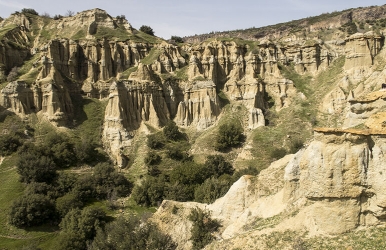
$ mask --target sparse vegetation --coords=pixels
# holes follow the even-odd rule
[[[191,212],[189,216],[189,220],[192,221],[193,225],[191,232],[191,239],[193,243],[193,248],[191,249],[197,250],[201,249],[211,242],[214,238],[212,234],[217,231],[220,226],[220,224],[218,221],[211,219],[209,212],[197,208],[191,210]]]
[[[31,8],[23,8],[21,11],[21,13],[26,14],[39,15],[37,11]]]

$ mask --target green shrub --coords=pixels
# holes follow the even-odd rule
[[[20,11],[24,14],[26,14],[39,15],[37,11],[31,8],[24,8]]]
[[[189,220],[192,221],[193,225],[191,229],[191,239],[193,243],[193,249],[196,250],[204,248],[208,244],[214,239],[212,233],[218,230],[220,226],[219,222],[215,220],[211,219],[209,212],[196,208],[191,210],[191,212],[189,216]]]
[[[259,174],[259,170],[256,167],[248,166],[249,167],[236,171],[232,177],[233,178],[233,182],[237,181],[240,177],[244,175],[248,175],[257,176]]]
[[[177,36],[171,36],[171,40],[172,40],[177,43],[184,43],[183,39],[181,37]]]
[[[224,157],[221,155],[209,155],[206,160],[204,165],[207,169],[208,173],[210,173],[210,176],[218,177],[224,174],[232,175],[234,173],[234,169],[232,165],[229,162],[225,161]]]
[[[135,200],[137,204],[141,205],[150,206],[156,206],[160,204],[164,198],[165,184],[166,180],[165,180],[164,176],[161,176],[156,178],[152,177],[149,177],[144,180],[141,184],[134,187],[132,194],[133,199]]]
[[[105,228],[99,230],[89,249],[93,250],[102,249],[147,249],[170,250],[174,250],[177,246],[173,241],[170,236],[162,233],[157,227],[157,226],[145,220],[140,219],[135,216],[129,216],[128,219],[119,216],[115,221],[108,223]]]
[[[93,240],[96,234],[98,229],[100,229],[105,225],[107,218],[106,213],[102,209],[93,207],[86,207],[84,210],[74,209],[67,213],[60,223],[60,227],[62,230],[58,242],[59,242],[58,247],[60,249],[87,249],[87,241]]]
[[[287,152],[285,148],[278,148],[274,147],[271,152],[270,155],[271,159],[273,160],[277,160],[283,157],[287,154]]]
[[[19,153],[19,158],[17,164],[17,171],[20,176],[21,183],[22,182],[28,183],[33,182],[42,182],[51,183],[55,178],[57,174],[56,171],[56,166],[52,159],[46,156],[42,155],[37,152],[30,151],[20,154]]]
[[[107,163],[99,163],[94,167],[93,176],[93,181],[94,185],[93,187],[95,191],[96,198],[106,198],[112,194],[112,193],[116,193],[118,197],[122,197],[126,196],[130,193],[132,185],[126,178],[123,174],[118,173],[113,166]]]
[[[156,153],[153,151],[149,151],[147,154],[147,155],[144,160],[144,161],[147,166],[158,165],[161,161],[161,156]]]
[[[5,156],[9,155],[17,151],[18,148],[22,145],[22,141],[19,135],[14,133],[12,134],[6,134],[1,136],[0,139],[0,155]]]
[[[73,209],[80,208],[84,205],[83,204],[81,200],[79,198],[77,193],[73,192],[69,192],[63,196],[58,198],[55,203],[56,211],[61,215],[59,216],[64,217],[67,213]]]
[[[163,133],[166,138],[166,139],[174,141],[176,141],[182,138],[182,134],[178,129],[178,127],[174,121],[170,120],[164,127],[163,129]]]
[[[151,27],[146,25],[142,25],[139,30],[143,32],[152,36],[154,36],[154,32],[152,28]]]
[[[239,123],[233,122],[229,123],[227,123],[219,126],[215,147],[215,149],[219,151],[223,151],[232,147],[235,147],[240,145],[244,140],[243,130],[242,126]]]
[[[204,180],[206,181],[195,189],[194,197],[196,202],[204,203],[208,203],[208,204],[213,202],[217,199],[225,195],[226,193],[229,189],[233,182],[232,181],[232,177],[229,175],[224,175],[219,178],[214,178],[214,177]]]
[[[147,136],[147,146],[152,149],[159,149],[163,147],[165,143],[165,140],[162,134],[157,133],[155,134],[151,134]]]
[[[296,139],[292,141],[291,140],[290,148],[289,152],[293,154],[297,152],[302,148],[304,144],[303,141],[299,140],[301,139]]]
[[[189,158],[189,157],[188,153],[182,150],[179,145],[172,145],[168,146],[166,153],[168,157],[175,160],[180,161],[188,160]]]
[[[11,206],[9,216],[10,220],[10,224],[19,227],[25,227],[36,226],[41,225],[50,221],[54,219],[55,215],[55,208],[51,200],[47,196],[40,194],[28,194],[30,195],[25,195],[15,200]]]

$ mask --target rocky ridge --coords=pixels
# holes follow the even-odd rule
[[[273,107],[276,111],[285,110],[301,100],[305,102],[309,101],[296,82],[285,76],[283,68],[291,68],[298,75],[312,79],[329,70],[330,65],[340,58],[345,58],[342,77],[331,83],[331,91],[318,100],[320,113],[328,116],[327,121],[339,125],[334,127],[315,128],[313,140],[296,154],[284,157],[256,176],[244,176],[234,184],[225,196],[211,204],[163,202],[154,216],[154,220],[179,243],[179,249],[190,249],[190,223],[185,220],[191,208],[197,207],[211,211],[212,217],[220,220],[223,227],[212,247],[221,248],[230,242],[235,247],[240,246],[240,235],[259,234],[288,229],[305,230],[311,235],[337,234],[363,227],[383,224],[386,215],[384,191],[384,122],[385,92],[379,91],[386,76],[384,38],[383,32],[364,32],[341,38],[341,30],[329,40],[324,37],[281,36],[279,41],[265,37],[256,42],[248,42],[238,39],[211,39],[195,44],[177,45],[163,41],[138,40],[142,34],[131,27],[126,20],[113,18],[102,10],[96,9],[46,23],[43,19],[22,14],[15,14],[1,22],[0,61],[0,75],[5,83],[1,91],[0,106],[23,117],[35,113],[58,126],[69,126],[73,123],[74,109],[74,96],[107,100],[102,136],[105,147],[118,167],[124,168],[127,163],[127,153],[138,130],[144,124],[157,130],[173,119],[178,126],[202,132],[221,120],[224,99],[245,107],[249,114],[242,123],[251,131],[265,125],[269,110],[268,96],[274,100]],[[4,79],[15,66],[27,67],[23,74],[9,82]],[[270,230],[260,230],[256,222],[276,218],[278,222]],[[336,23],[329,25],[330,30],[341,26],[358,14],[335,17]],[[98,37],[103,32],[124,31],[125,37],[110,36]],[[325,29],[326,22],[311,25],[310,32]],[[57,32],[48,38],[43,36],[43,29]],[[68,35],[64,35],[71,26],[81,27]],[[172,211],[176,205],[179,209],[176,215]]]
[[[11,94],[16,99],[22,94],[3,91],[4,107],[22,115],[32,112],[30,107],[35,108],[34,112],[41,112],[58,125],[71,124],[72,111],[70,95],[81,93],[92,98],[109,98],[110,103],[106,112],[104,140],[111,153],[130,145],[129,139],[133,136],[120,136],[117,131],[127,131],[121,133],[134,135],[141,122],[149,122],[150,126],[161,127],[167,119],[174,119],[179,126],[193,126],[200,130],[205,129],[214,124],[221,113],[221,107],[218,96],[219,90],[223,91],[230,100],[242,103],[249,110],[248,127],[252,129],[265,125],[264,115],[267,105],[263,97],[267,94],[275,100],[276,111],[290,106],[292,101],[300,95],[293,82],[283,76],[280,69],[281,65],[293,65],[295,71],[300,75],[307,74],[315,75],[329,67],[330,63],[340,56],[346,55],[345,69],[351,69],[359,65],[372,65],[374,57],[378,54],[383,45],[384,37],[375,33],[355,34],[338,43],[316,39],[303,40],[288,38],[285,43],[279,44],[263,38],[259,43],[246,44],[241,41],[231,41],[213,40],[194,45],[187,44],[181,47],[164,42],[160,43],[138,42],[131,39],[91,39],[102,29],[116,30],[121,29],[128,34],[138,34],[125,20],[112,19],[104,10],[95,9],[79,13],[73,17],[68,17],[52,21],[42,26],[45,20],[31,18],[22,14],[15,14],[1,23],[1,27],[17,26],[6,33],[8,43],[16,40],[27,49],[26,35],[37,25],[48,30],[56,30],[56,37],[62,36],[61,32],[69,27],[78,26],[79,32],[87,28],[84,38],[74,40],[69,36],[50,40],[40,43],[36,39],[43,39],[38,34],[30,49],[23,58],[34,55],[30,71],[36,71],[37,78],[25,86],[30,88],[35,99],[32,105],[24,102],[33,98],[24,98],[14,101],[22,104],[12,105],[7,100]],[[42,105],[38,92],[44,92],[41,85],[46,89],[61,90],[56,92],[54,99],[45,98],[49,103]],[[10,62],[4,54],[0,61],[3,66],[3,75],[22,62],[16,61]],[[130,104],[120,103],[127,98],[133,98]],[[12,54],[12,49],[3,49],[4,53]],[[348,99],[340,93],[336,99]],[[326,107],[331,112],[340,107]],[[8,35],[16,32],[21,37]],[[118,158],[117,153],[112,153],[113,158]],[[184,78],[175,78],[179,73]],[[25,111],[16,106],[24,107]],[[118,102],[115,97],[120,96]]]

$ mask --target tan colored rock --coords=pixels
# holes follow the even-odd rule
[[[1,106],[10,110],[15,113],[24,116],[32,112],[34,108],[34,100],[32,91],[25,82],[17,81],[9,83],[5,88],[1,89],[1,98],[0,96]]]
[[[186,83],[184,91],[184,100],[179,103],[175,120],[176,124],[180,126],[188,126],[192,125],[196,126],[200,130],[205,129],[212,125],[216,121],[218,116],[220,113],[220,105],[216,91],[216,85],[211,81],[197,81],[192,83]]]
[[[70,96],[70,92],[60,73],[53,69],[48,76],[36,82],[33,87],[34,93],[34,99],[36,110],[42,113],[49,121],[58,126],[66,126],[72,120],[73,116],[73,107],[72,102]]]
[[[364,34],[362,33],[357,33],[352,35],[346,39],[346,59],[344,68],[347,70],[353,68],[358,67],[369,66],[373,64],[374,57],[378,54],[382,47],[382,36],[377,35],[373,32],[368,32]]]
[[[249,118],[248,123],[248,128],[250,129],[254,129],[258,127],[265,126],[265,119],[263,113],[261,109],[254,108],[250,110]]]
[[[386,100],[385,102],[386,92],[384,91],[375,91],[377,92],[372,92],[366,95],[355,98],[349,101],[349,109],[345,117],[343,126],[344,128],[351,127],[364,123],[370,116],[379,112],[382,108],[386,106]]]
[[[154,83],[149,83],[145,81],[143,83],[132,80],[133,81],[122,81],[114,82],[110,87],[110,91],[108,103],[105,112],[105,117],[103,135],[103,141],[112,156],[116,159],[121,157],[121,150],[126,147],[130,146],[130,140],[133,136],[135,132],[140,126],[142,122],[146,122],[155,127],[159,127],[165,124],[170,118],[169,112],[167,106],[163,97],[162,88],[158,85]]]

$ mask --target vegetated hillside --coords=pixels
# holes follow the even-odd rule
[[[300,37],[306,37],[310,35],[316,37],[318,36],[325,37],[329,31],[338,29],[347,31],[349,35],[356,33],[358,31],[362,32],[366,30],[382,30],[386,24],[385,5],[381,6],[362,7],[349,9],[341,11],[336,11],[329,13],[324,13],[318,16],[304,18],[283,23],[262,27],[254,27],[246,29],[233,30],[229,31],[214,31],[207,34],[202,34],[191,36],[187,36],[182,39],[186,42],[193,43],[205,41],[206,39],[213,38],[239,38],[256,41],[264,38],[267,39],[278,39],[293,35]]]
[[[250,247],[270,248],[276,234],[280,234],[296,215],[297,222],[290,233],[296,236],[344,233],[362,226],[382,225],[383,212],[382,178],[374,178],[375,173],[382,172],[383,92],[378,92],[385,77],[383,21],[377,13],[384,7],[368,7],[299,21],[297,27],[310,27],[304,32],[282,30],[279,36],[257,36],[250,40],[233,37],[217,37],[194,43],[170,43],[132,28],[123,15],[113,18],[101,9],[88,10],[69,17],[40,16],[33,9],[23,9],[0,22],[0,144],[2,181],[0,224],[0,244],[6,248],[37,247],[44,249],[86,249],[117,248],[116,242],[141,249],[200,249],[215,240],[214,235],[227,241],[212,242],[211,248],[238,247],[244,234],[252,241],[263,234],[269,235]],[[344,215],[345,221],[338,216],[336,230],[323,218],[334,211]],[[368,22],[353,21],[353,17],[366,16],[371,12],[376,16]],[[303,238],[282,244],[309,244]],[[324,16],[338,19],[335,24]],[[267,232],[267,224],[275,228]],[[354,165],[360,171],[350,171]],[[380,155],[376,160],[369,155]]]

